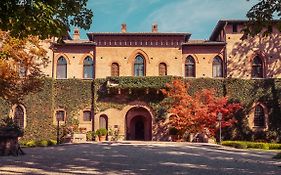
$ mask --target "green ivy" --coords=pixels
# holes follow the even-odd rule
[[[164,120],[167,114],[167,107],[163,105],[166,99],[159,89],[164,89],[166,84],[177,78],[184,80],[190,84],[190,93],[192,94],[197,91],[207,88],[215,89],[218,96],[228,96],[230,100],[242,102],[244,109],[238,113],[236,117],[239,122],[232,127],[224,130],[224,138],[244,140],[271,139],[281,141],[280,135],[281,121],[281,111],[280,107],[281,101],[281,79],[259,79],[255,80],[235,79],[217,79],[205,78],[187,79],[180,77],[165,76],[163,77],[110,77],[103,79],[88,80],[74,79],[59,80],[45,79],[43,87],[41,91],[27,95],[22,102],[26,109],[27,115],[27,124],[25,131],[24,140],[45,139],[55,139],[56,135],[56,127],[53,123],[53,119],[55,110],[61,108],[65,109],[67,113],[67,120],[71,121],[79,116],[79,112],[86,108],[93,109],[96,114],[111,108],[115,108],[121,110],[131,102],[136,100],[145,102],[152,108],[155,121]],[[254,133],[249,129],[246,116],[253,104],[258,101],[263,103],[268,107],[269,115],[269,132],[263,133]],[[12,105],[0,98],[0,117],[8,116]]]

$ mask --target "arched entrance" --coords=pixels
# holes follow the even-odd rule
[[[142,107],[133,107],[127,112],[126,117],[126,139],[129,140],[140,140],[147,141],[151,140],[152,130],[152,117],[149,111],[146,109]]]

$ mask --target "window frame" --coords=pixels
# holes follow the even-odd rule
[[[68,66],[67,59],[65,57],[61,56],[57,59],[56,72],[56,79],[67,79],[68,75],[67,77],[67,74],[68,70],[67,72]],[[65,76],[58,76],[60,75],[59,72],[60,68],[58,67],[61,67],[65,69],[64,72]],[[66,63],[59,63],[59,62],[62,58],[65,62]]]
[[[255,79],[256,78],[265,78],[264,67],[264,63],[263,59],[259,56],[258,55],[254,57],[251,63],[251,77]],[[258,72],[258,69],[261,69],[261,73],[257,74],[259,73],[255,73]],[[258,61],[259,63],[254,62],[258,59]]]
[[[134,77],[142,77],[146,76],[146,64],[144,56],[140,55],[139,53],[135,58],[134,60],[133,69],[133,73]],[[136,66],[138,67],[143,66],[142,70],[143,74],[141,75],[138,73],[140,72],[138,68],[137,71],[138,69],[137,73],[138,72],[136,75]],[[138,58],[142,58],[143,62],[141,63],[136,63],[137,59]]]
[[[167,76],[167,64],[163,62],[159,63],[159,76]],[[164,71],[164,75],[163,72],[162,71]],[[160,67],[163,66],[165,67]]]
[[[95,72],[94,67],[94,61],[92,57],[88,56],[84,58],[83,61],[83,79],[94,79],[94,70]],[[86,77],[85,75],[86,71],[84,70],[87,68],[91,68],[92,69],[90,74],[88,74],[92,76],[90,77]],[[90,64],[85,62],[86,59],[90,59],[91,60]]]
[[[212,61],[212,77],[215,78],[223,78],[224,76],[224,66],[223,59],[219,56],[215,56]],[[221,71],[219,72],[218,69],[220,66]],[[215,62],[215,60],[217,60],[220,62]],[[219,64],[214,64],[216,63],[221,63]],[[214,67],[216,68],[214,72]],[[218,73],[219,73],[222,75],[218,75]],[[215,73],[217,74],[214,74]]]
[[[253,127],[256,128],[266,128],[266,117],[265,110],[263,106],[259,104],[257,104],[254,109]],[[258,112],[258,113],[257,115],[257,110]],[[258,110],[256,109],[260,109]]]
[[[185,78],[195,78],[196,76],[196,63],[194,58],[190,55],[187,57],[186,57],[185,61],[184,70],[184,74]],[[192,75],[190,76],[189,74],[192,70]],[[190,70],[187,68],[192,68],[192,69],[191,71],[187,71]],[[189,62],[190,61],[192,62]]]
[[[111,65],[111,76],[114,76],[119,77],[120,75],[120,67],[118,63],[117,62],[113,62]],[[117,72],[117,75],[114,74]],[[116,65],[116,67],[113,66]],[[116,70],[113,69],[116,68]]]

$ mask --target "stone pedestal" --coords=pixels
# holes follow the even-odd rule
[[[9,131],[1,131],[0,129],[0,156],[17,155],[18,151],[18,140],[19,134],[15,133],[17,132]]]

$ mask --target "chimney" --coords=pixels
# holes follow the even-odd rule
[[[76,28],[74,29],[73,40],[79,40],[80,38],[80,32],[78,28]]]
[[[152,31],[153,33],[157,33],[158,31],[158,25],[156,23],[152,25]]]
[[[122,25],[121,23],[121,31],[122,33],[126,33],[127,31],[127,26],[124,22]]]

